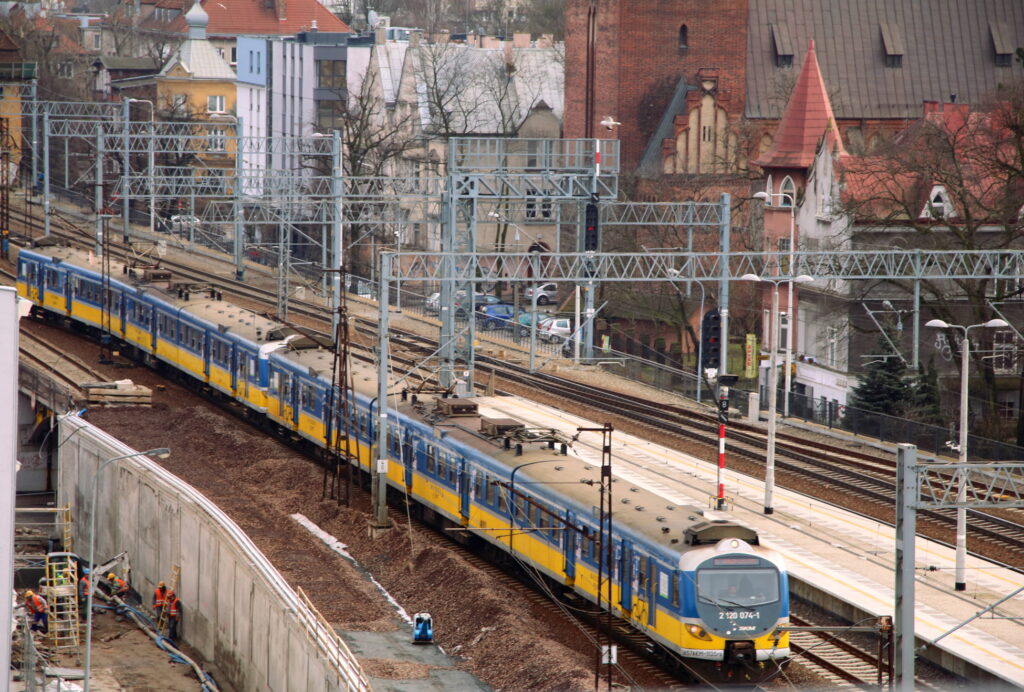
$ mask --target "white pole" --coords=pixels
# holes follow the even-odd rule
[[[790,400],[792,369],[792,353],[795,343],[794,296],[794,284],[793,277],[795,276],[794,257],[795,229],[795,201],[790,197],[789,261],[789,274],[791,278],[788,283],[787,318],[787,326],[785,350],[784,401],[783,417],[788,417],[790,413]]]
[[[580,340],[579,335],[583,332],[580,328],[580,293],[581,289],[578,283],[575,288],[575,307],[574,334],[575,334],[573,351],[575,361],[578,362],[580,357]]]
[[[3,566],[0,578],[0,620],[3,624],[5,635],[0,651],[0,692],[5,692],[9,689],[10,677],[6,672],[10,670],[13,605],[11,595],[13,590],[14,548],[14,536],[17,440],[18,330],[17,292],[12,287],[0,287],[0,382],[4,383],[0,397],[0,408],[7,412],[0,427],[0,486],[7,489],[0,493],[0,562]]]
[[[966,591],[966,508],[964,504],[966,500],[966,485],[962,469],[957,475],[958,488],[957,493],[956,531],[955,578],[955,591]],[[970,345],[969,338],[969,329],[965,327],[963,341],[961,347],[961,381],[960,404],[959,455],[958,461],[961,466],[966,465],[967,461],[968,427],[968,374]]]
[[[775,467],[776,425],[777,379],[777,357],[779,330],[779,300],[778,283],[773,281],[773,300],[770,330],[770,350],[769,371],[767,379],[768,393],[768,432],[764,506],[764,514],[774,514],[773,497]]]

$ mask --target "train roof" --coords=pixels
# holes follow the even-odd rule
[[[549,428],[532,428],[504,413],[500,407],[501,397],[481,397],[454,399],[423,397],[414,405],[411,399],[398,405],[400,414],[432,430],[435,440],[458,444],[465,454],[470,454],[509,478],[514,470],[516,487],[548,501],[567,506],[578,515],[597,522],[600,509],[600,466],[578,454],[575,448],[590,442],[600,449],[600,437],[595,433],[583,433],[594,437],[574,439],[578,431],[554,425]],[[733,522],[724,514],[693,506],[675,504],[654,492],[615,473],[614,457],[612,463],[612,514],[615,531],[643,540],[648,547],[659,549],[667,556],[677,554],[688,546],[711,545],[725,538],[738,538],[750,545],[758,545],[758,535],[753,529]],[[375,365],[360,362],[352,364],[354,386],[362,395],[377,396],[377,373]],[[506,436],[510,441],[508,450],[503,447]],[[561,444],[566,444],[566,454],[561,453]]]

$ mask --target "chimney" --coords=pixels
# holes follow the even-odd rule
[[[375,45],[382,45],[386,43],[387,37],[387,28],[382,26],[378,26],[374,29]]]
[[[531,48],[531,33],[523,33],[517,32],[513,34],[513,45],[517,48]]]
[[[311,23],[310,31],[314,33],[317,32],[318,27],[317,20],[313,19]]]
[[[286,0],[274,0],[274,6],[276,13],[278,21],[284,21],[287,19],[286,4]]]
[[[409,48],[416,48],[420,45],[423,33],[421,29],[417,29],[410,32],[409,39]]]

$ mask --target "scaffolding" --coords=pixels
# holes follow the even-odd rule
[[[48,607],[49,616],[48,631],[50,645],[57,651],[79,650],[81,642],[80,637],[80,616],[78,604],[78,565],[76,557],[71,552],[56,552],[47,554],[46,567],[46,582],[43,591]]]

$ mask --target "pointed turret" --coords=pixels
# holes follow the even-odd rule
[[[812,165],[819,142],[823,135],[827,137],[830,149],[837,148],[841,156],[845,153],[816,56],[813,38],[809,43],[802,69],[778,126],[771,149],[753,163],[765,168],[782,168],[805,169]]]

